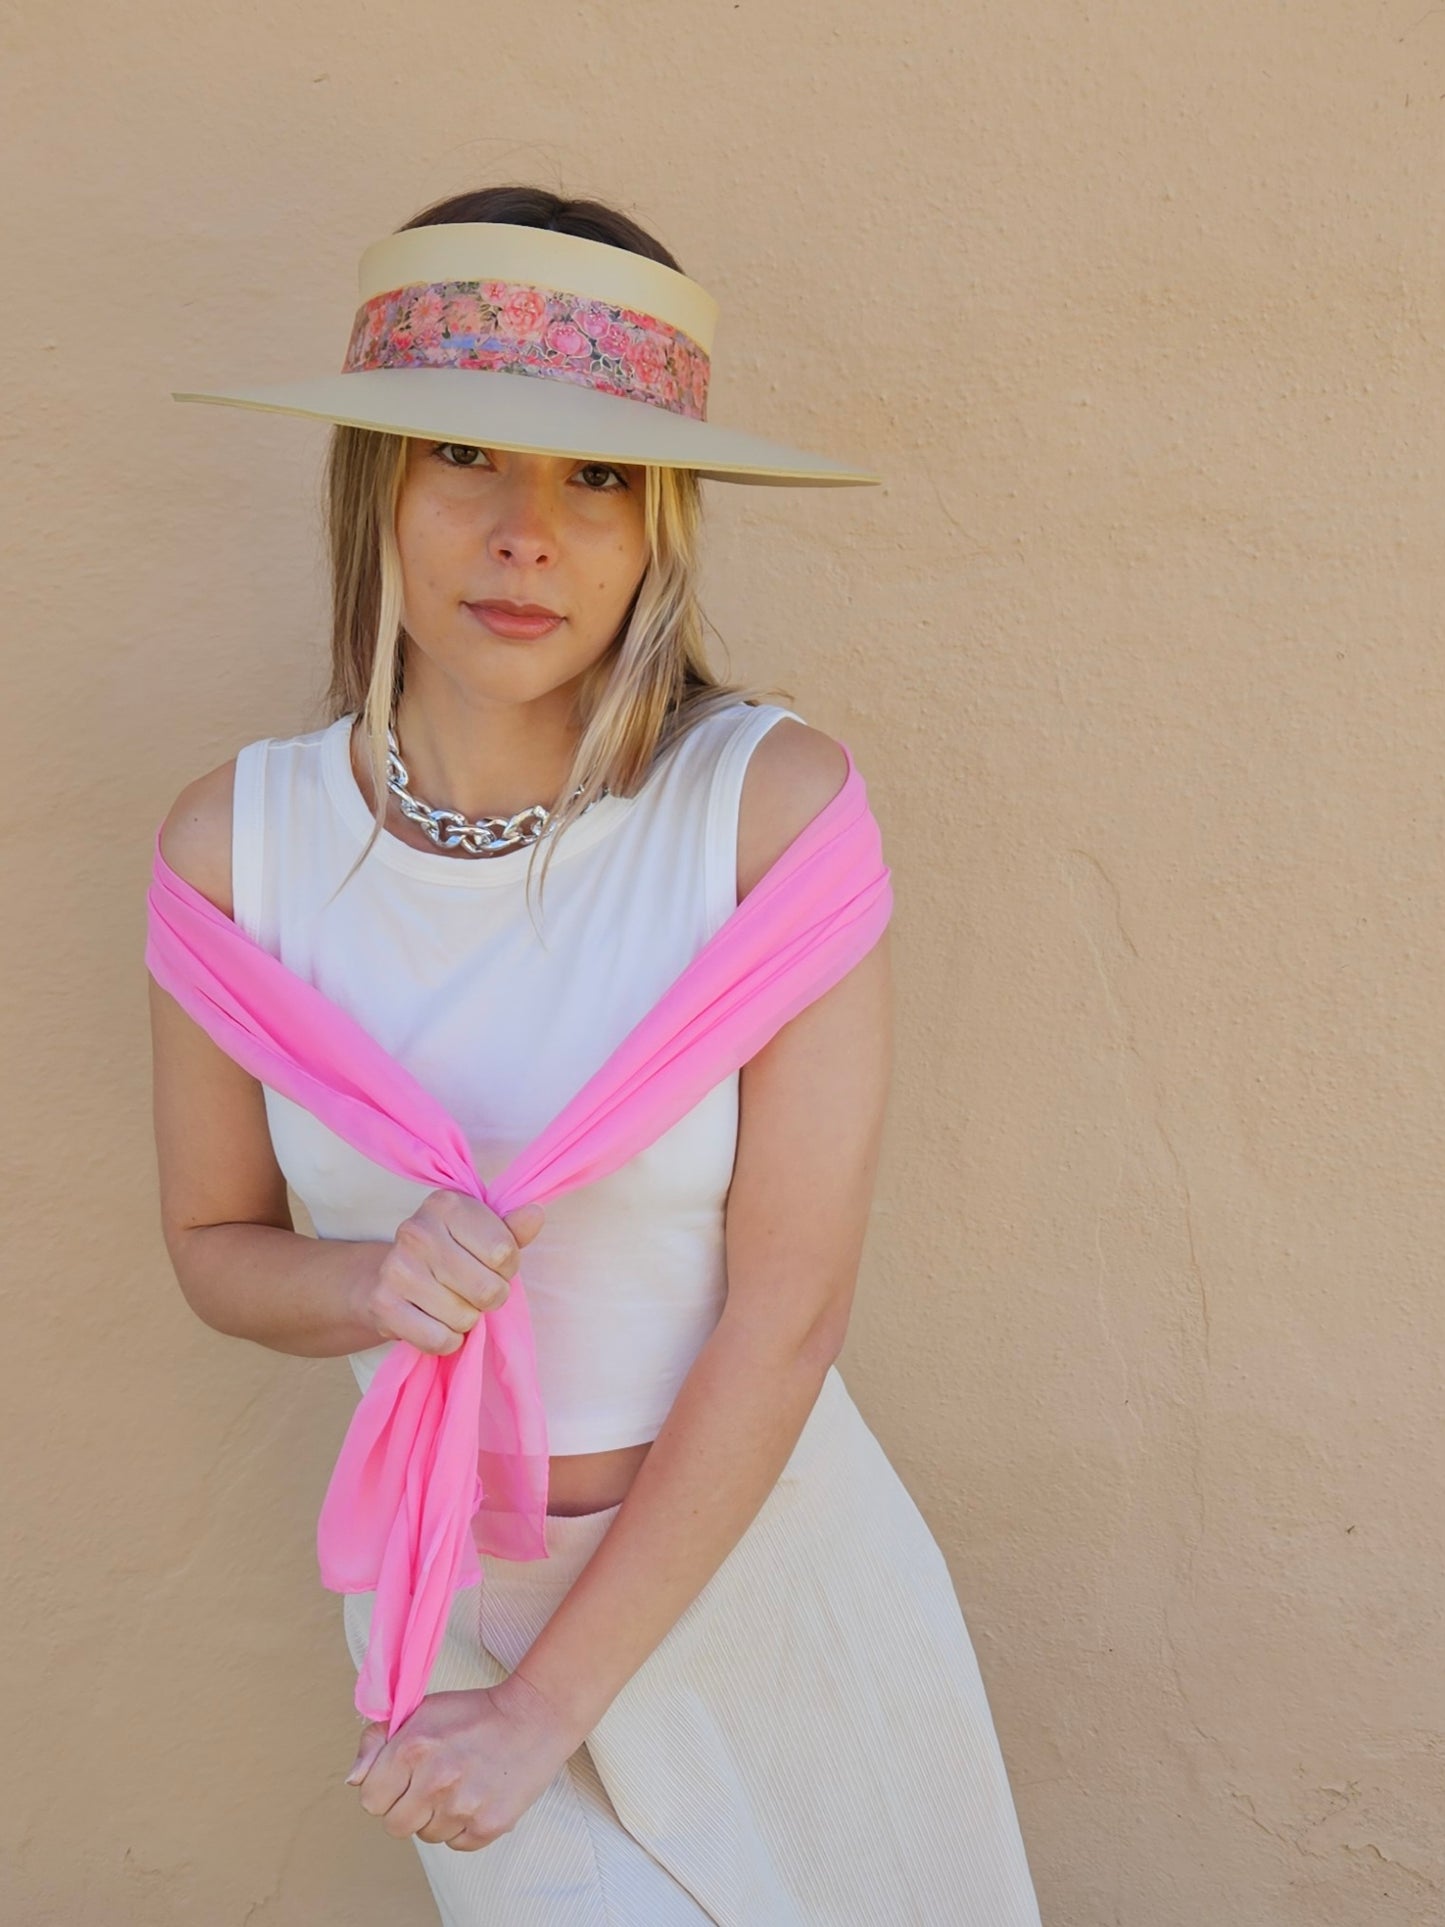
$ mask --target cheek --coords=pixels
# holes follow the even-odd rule
[[[397,517],[397,539],[404,570],[419,583],[426,583],[446,574],[465,547],[465,535],[455,516],[449,514],[444,506],[432,503],[416,503]]]
[[[614,533],[605,561],[612,587],[629,595],[635,587],[646,565],[646,548],[643,530],[638,526],[625,528]]]
[[[625,601],[635,587],[645,565],[645,548],[641,531],[613,521],[609,526],[577,530],[573,538],[577,545],[574,557],[579,578],[590,585],[591,592],[605,599]]]
[[[607,560],[605,568],[598,569],[597,594],[624,605],[636,590],[645,566],[645,555],[632,544],[623,542],[618,544]]]

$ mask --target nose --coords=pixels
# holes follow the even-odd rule
[[[493,498],[496,513],[488,535],[488,553],[499,561],[522,567],[544,567],[555,560],[557,553],[557,532],[552,487],[549,476],[527,473],[522,465],[514,463]]]

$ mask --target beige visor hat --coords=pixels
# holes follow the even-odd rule
[[[707,421],[706,405],[717,304],[697,282],[672,268],[611,244],[529,226],[482,222],[423,225],[391,234],[367,248],[359,261],[359,305],[340,372],[277,383],[173,394],[175,399],[279,411],[396,434],[486,447],[693,469],[710,480],[795,486],[879,483],[876,473]]]

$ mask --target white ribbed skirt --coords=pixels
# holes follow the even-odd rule
[[[1040,1927],[1017,1816],[975,1655],[940,1547],[834,1367],[775,1488],[717,1573],[608,1708],[588,1738],[508,1834],[472,1853],[413,1839],[444,1927],[961,1927]],[[547,1520],[548,1559],[518,1563],[484,1555],[482,1584],[458,1592],[427,1691],[494,1686],[519,1661],[616,1517],[617,1509]],[[373,1595],[346,1595],[343,1620],[353,1665],[362,1664]]]

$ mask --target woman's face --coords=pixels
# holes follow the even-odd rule
[[[576,680],[605,653],[617,635],[646,567],[643,466],[474,447],[411,438],[396,520],[403,579],[403,623],[414,646],[464,696],[517,701],[535,698]],[[467,605],[495,600],[541,605],[562,619],[541,636],[517,638],[496,634]]]

